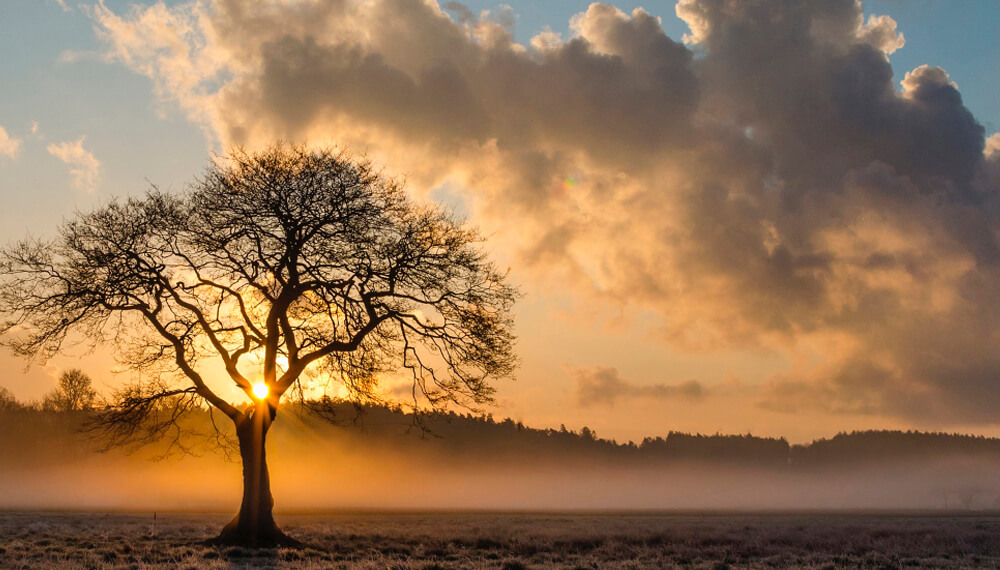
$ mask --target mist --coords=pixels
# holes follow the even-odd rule
[[[1000,453],[938,449],[913,455],[872,455],[815,459],[821,445],[793,446],[791,458],[784,464],[723,455],[705,459],[666,456],[655,458],[626,455],[634,448],[571,435],[580,441],[541,448],[528,440],[546,432],[517,426],[518,437],[502,432],[511,422],[495,423],[455,416],[459,421],[429,421],[427,433],[408,424],[406,415],[382,413],[356,424],[334,425],[288,413],[275,424],[267,445],[276,509],[279,513],[363,510],[607,511],[666,510],[984,510],[1000,505]],[[162,457],[166,443],[141,449],[100,452],[101,438],[80,431],[81,415],[29,411],[6,415],[0,422],[0,508],[23,510],[171,511],[236,512],[241,497],[241,466],[216,450],[197,445],[185,453]],[[984,445],[996,441],[975,439]]]

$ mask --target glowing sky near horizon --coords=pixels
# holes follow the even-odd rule
[[[489,247],[527,294],[517,307],[521,367],[516,382],[499,382],[497,414],[538,426],[589,426],[602,436],[636,440],[672,430],[783,435],[797,441],[850,429],[915,428],[1000,433],[1000,336],[993,332],[1000,310],[1000,148],[1000,45],[992,39],[1000,17],[996,2],[775,2],[729,4],[729,0],[590,4],[576,0],[442,3],[405,0],[91,2],[16,0],[0,4],[0,236],[6,242],[26,235],[48,235],[73,212],[156,186],[179,189],[228,144],[263,144],[276,138],[349,145],[406,177],[414,193],[456,206],[491,237]],[[79,362],[69,355],[29,369],[3,352],[1,383],[23,399],[37,398],[52,387],[59,370]],[[102,388],[118,384],[106,352],[80,361]]]

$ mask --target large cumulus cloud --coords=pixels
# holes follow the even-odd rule
[[[459,4],[411,0],[289,0],[252,6],[237,0],[215,0],[168,8],[159,4],[118,14],[99,4],[92,14],[112,56],[153,79],[158,95],[175,102],[221,144],[263,144],[277,138],[341,143],[369,153],[409,176],[412,186],[424,190],[446,183],[465,189],[474,216],[515,250],[524,272],[553,275],[589,302],[654,311],[663,341],[678,349],[718,351],[754,347],[787,352],[795,364],[764,387],[759,405],[773,410],[823,409],[950,421],[1000,421],[1000,339],[992,329],[1000,308],[997,240],[1000,142],[987,138],[943,69],[924,66],[896,76],[887,56],[905,44],[891,17],[864,17],[855,0],[681,0],[676,10],[691,28],[686,45],[665,35],[657,19],[640,9],[629,14],[597,2],[573,19],[569,38],[545,31],[524,47],[512,39],[509,13],[474,14]]]

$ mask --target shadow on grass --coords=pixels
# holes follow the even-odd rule
[[[329,563],[334,557],[332,552],[324,547],[310,544],[293,539],[286,541],[279,545],[250,546],[221,543],[215,538],[206,540],[174,543],[175,546],[200,550],[200,558],[207,562],[219,561],[231,568],[273,568],[284,567],[290,562],[310,562]]]

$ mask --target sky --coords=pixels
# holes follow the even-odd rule
[[[444,3],[414,0],[128,1],[8,0],[0,7],[0,241],[52,234],[62,220],[117,197],[142,194],[150,185],[179,190],[229,145],[263,146],[276,139],[347,146],[406,178],[413,195],[454,206],[491,237],[487,246],[525,293],[516,310],[521,365],[514,381],[499,381],[497,414],[536,426],[588,426],[604,437],[636,441],[673,430],[771,435],[802,441],[851,429],[910,428],[1000,434],[1000,338],[993,325],[1000,313],[1000,101],[999,3],[984,1],[700,1],[591,3],[570,0]],[[1,383],[28,401],[51,389],[60,370],[80,365],[106,389],[124,381],[106,351],[77,351],[31,366],[0,353]]]

